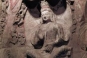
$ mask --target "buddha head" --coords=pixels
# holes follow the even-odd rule
[[[51,20],[52,14],[52,11],[49,6],[48,2],[44,1],[41,1],[41,16],[43,21],[46,22],[52,21]]]

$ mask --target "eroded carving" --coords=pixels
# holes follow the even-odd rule
[[[2,36],[6,23],[6,19],[7,13],[6,11],[8,7],[8,1],[6,0],[4,1],[0,1],[0,41],[1,43],[0,43],[2,47]],[[1,6],[4,5],[3,7]]]
[[[82,17],[81,23],[80,27],[81,25],[79,32],[79,39],[77,39],[81,42],[77,44],[81,45],[80,46],[82,50],[87,51],[87,16],[86,18],[87,14],[86,15],[87,11],[87,7],[86,9],[87,5],[87,2],[86,2],[84,15]]]
[[[12,39],[11,37],[10,43],[13,43],[15,45],[16,44],[20,45],[24,45],[26,40],[24,34],[24,29],[23,25],[24,23],[24,19],[26,12],[27,9],[25,5],[24,6],[23,2],[18,12],[14,18],[15,18],[14,21],[13,26],[15,27],[12,28],[11,35]]]
[[[67,5],[64,5],[68,7],[66,7],[63,9],[66,11],[61,14],[63,15],[56,14],[52,11],[58,11],[58,8],[62,6],[63,6],[61,1],[59,0],[61,5],[57,5],[55,9],[53,8],[51,10],[51,6],[53,7],[53,5],[49,6],[48,1],[36,1],[37,5],[34,5],[34,7],[30,9],[31,8],[28,8],[29,5],[26,6],[24,3],[24,1],[20,0],[13,0],[15,1],[11,0],[6,0],[3,2],[4,5],[4,2],[5,2],[6,7],[5,5],[3,8],[6,16],[1,20],[0,28],[3,28],[3,29],[0,30],[3,31],[4,29],[3,36],[4,34],[3,39],[3,43],[4,47],[8,47],[12,48],[11,53],[10,51],[8,57],[13,58],[9,56],[10,55],[16,55],[18,54],[14,54],[17,52],[12,53],[13,50],[14,52],[14,47],[18,47],[23,46],[26,48],[25,46],[26,46],[33,50],[33,51],[29,52],[31,51],[27,49],[25,49],[26,53],[26,57],[25,55],[22,57],[41,58],[58,58],[56,57],[63,58],[67,58],[65,57],[69,58],[71,56],[71,52],[72,48],[68,46],[68,44],[70,37],[70,28],[72,24],[71,12],[70,9],[67,10],[66,8],[70,8]],[[32,12],[35,16],[39,16],[38,17],[34,17],[32,14]],[[55,1],[59,2],[57,0]],[[37,13],[34,13],[35,11]],[[19,52],[18,56],[20,54]],[[20,56],[17,57],[20,58]],[[39,4],[39,9],[38,7]],[[40,8],[41,6],[41,10]],[[5,20],[6,18],[6,22]],[[34,9],[34,12],[33,11]],[[70,12],[67,12],[68,11]],[[5,30],[4,28],[5,27]]]
[[[57,18],[57,17],[52,11],[49,6],[47,2],[42,1],[41,4],[41,10],[42,24],[41,25],[37,25],[39,26],[35,32],[35,37],[34,35],[33,41],[31,38],[32,41],[31,42],[33,46],[37,49],[39,49],[36,47],[40,46],[39,50],[40,48],[41,50],[42,56],[44,53],[47,54],[47,55],[44,55],[44,58],[49,58],[50,57],[50,58],[65,57],[69,57],[71,52],[71,50],[72,48],[67,46],[66,44],[68,43],[68,40],[65,40],[70,38],[66,37],[65,32],[64,34],[64,30],[62,26],[62,25],[56,22]],[[61,54],[64,53],[65,53],[65,55]],[[42,42],[44,43],[40,43],[40,41]],[[42,48],[41,45],[40,44],[42,44]],[[48,54],[49,54],[51,55],[49,56]]]

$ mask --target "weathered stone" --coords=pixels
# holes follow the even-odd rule
[[[51,0],[0,0],[0,58],[86,58],[87,56],[86,54],[87,50],[87,30],[87,21],[86,23],[87,15],[87,4],[86,0]]]

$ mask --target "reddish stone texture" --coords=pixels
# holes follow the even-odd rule
[[[40,54],[42,53],[41,51],[40,53],[36,52],[41,50],[36,50],[33,48],[32,48],[30,40],[32,39],[27,39],[25,39],[30,37],[31,38],[33,37],[33,35],[29,33],[33,33],[32,32],[33,29],[37,30],[35,28],[37,25],[43,23],[40,21],[41,17],[38,17],[41,15],[39,11],[35,8],[36,9],[31,9],[30,12],[27,8],[27,6],[24,6],[23,2],[22,4],[22,0],[18,1],[20,0],[8,0],[6,1],[10,1],[9,4],[10,6],[5,9],[8,4],[6,4],[2,6],[4,9],[2,13],[2,16],[0,19],[0,33],[1,35],[2,32],[3,34],[3,40],[1,40],[2,36],[0,35],[0,48],[1,48],[0,51],[0,58],[29,58],[30,55],[32,58],[32,55],[36,57],[37,58],[46,58],[44,57],[46,56],[42,57],[43,55]],[[83,22],[87,21],[87,10],[86,12],[87,8],[87,4],[86,6],[87,1],[85,0],[74,0],[74,4],[72,6],[71,4],[71,8],[73,6],[72,14],[73,16],[73,26],[71,27],[72,31],[71,39],[70,40],[68,45],[73,48],[73,50],[71,54],[71,58],[87,58],[87,52],[86,47],[83,47],[85,46],[81,43],[83,43],[87,44],[86,41],[87,43],[87,39],[84,39],[87,37],[86,33],[87,35],[87,30],[86,32],[85,30],[87,29],[83,29],[81,30],[85,31],[83,34],[83,39],[81,39],[79,38],[80,32],[79,30],[83,27],[86,26],[86,23]],[[4,18],[7,19],[5,20],[7,21],[2,21],[5,25],[1,30],[1,26],[3,25],[1,22],[2,17]],[[62,8],[61,6],[61,8],[57,10],[60,10],[56,12],[57,14],[57,12],[65,10],[66,9],[61,10]],[[55,9],[56,9],[56,7],[52,7]],[[32,12],[34,16],[30,16],[32,15]],[[25,34],[25,30],[27,30],[26,32]],[[18,15],[20,17],[17,17]],[[46,55],[49,56],[49,54]],[[23,13],[20,12],[22,11]],[[55,50],[57,49],[56,47]],[[29,1],[31,0],[27,0]],[[22,8],[23,6],[23,10]],[[16,14],[17,16],[15,16]],[[6,16],[6,18],[4,17]],[[20,19],[21,17],[21,21]],[[55,54],[54,52],[53,54]],[[0,1],[1,3],[1,0]],[[20,21],[22,22],[19,22]],[[5,31],[2,31],[3,30]]]
[[[82,16],[84,12],[86,0],[75,0],[74,9],[75,7],[75,13],[74,14],[77,21],[78,23],[80,21]]]
[[[9,2],[11,3],[9,4],[11,9],[13,9],[19,0],[10,0]]]
[[[82,41],[83,41],[85,40],[80,38],[79,37],[80,31],[79,30],[81,29],[81,25],[84,24],[85,21],[84,14],[86,10],[85,11],[86,6],[85,8],[86,2],[86,0],[75,0],[74,9],[73,18],[74,20],[73,24],[74,22],[73,28],[75,31],[72,35],[72,39],[70,45],[73,46],[73,53],[72,58],[86,58],[87,56],[86,51],[85,51],[81,49],[81,45]],[[83,40],[81,41],[79,40]],[[83,30],[84,32],[84,29]],[[84,36],[84,35],[83,34],[83,36]],[[83,46],[84,46],[84,45],[83,44]]]

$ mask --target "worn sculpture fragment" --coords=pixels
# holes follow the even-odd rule
[[[87,51],[87,7],[86,9],[87,5],[87,0],[86,2],[84,14],[82,18],[83,21],[80,22],[82,22],[81,25],[79,32],[79,41],[80,41],[79,45],[81,45],[81,49]]]
[[[64,56],[64,57],[68,57],[68,55],[70,55],[70,54],[67,54],[69,50],[69,53],[70,53],[70,52],[72,48],[67,46],[67,45],[64,44],[61,44],[63,42],[63,43],[67,43],[68,42],[68,40],[65,40],[65,34],[64,34],[64,30],[61,24],[60,23],[57,23],[57,21],[56,21],[58,19],[57,16],[52,11],[49,6],[48,3],[43,1],[41,2],[41,17],[42,17],[42,24],[39,25],[38,30],[35,33],[37,34],[35,34],[34,40],[33,40],[34,42],[32,44],[38,46],[38,42],[40,42],[40,41],[44,42],[42,47],[41,50],[43,52],[42,54],[44,53],[50,54],[51,56],[46,57],[46,55],[44,55],[45,57],[44,58],[49,58],[50,57],[50,58],[63,57],[59,55],[63,52],[67,51],[66,53],[67,55]],[[58,46],[60,46],[59,48]],[[69,38],[66,38],[69,39]],[[55,48],[55,47],[57,47]],[[69,31],[68,31],[69,32]],[[43,40],[43,41],[42,40]],[[56,52],[55,52],[56,51]]]
[[[2,8],[2,12],[0,20],[0,38],[3,40],[1,41],[0,39],[1,44],[2,47],[0,48],[6,48],[1,51],[3,51],[3,55],[1,56],[0,54],[0,57],[7,58],[5,57],[10,58],[70,58],[72,54],[71,55],[72,51],[73,48],[70,46],[68,44],[71,38],[71,34],[72,20],[72,14],[70,6],[67,2],[63,2],[62,0],[59,0],[59,5],[58,3],[56,7],[55,5],[55,9],[54,6],[50,5],[49,1],[42,0],[41,2],[41,0],[37,1],[35,0],[34,3],[36,4],[29,7],[28,2],[31,3],[33,3],[33,0],[32,1],[28,0],[29,1],[25,0],[26,1],[22,0],[4,0],[3,2],[2,0],[2,5],[5,5]],[[65,3],[66,5],[67,6],[63,6],[63,4],[61,3]],[[63,12],[61,9],[64,9]],[[61,11],[59,11],[60,8]],[[57,13],[54,12],[59,12]],[[23,56],[20,56],[21,55]]]

